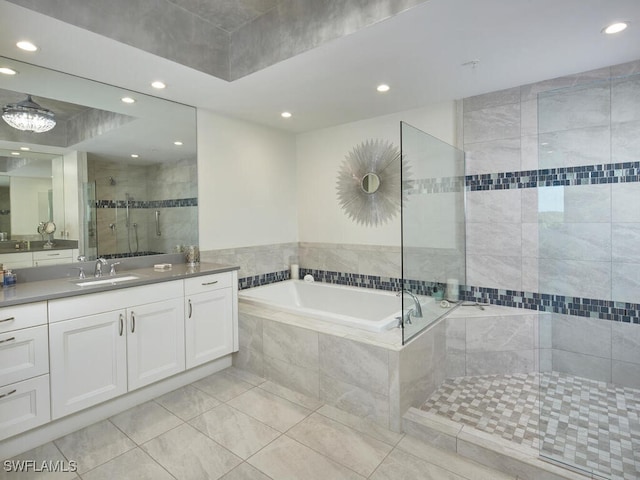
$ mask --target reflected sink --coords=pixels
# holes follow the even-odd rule
[[[133,275],[125,275],[121,276],[105,277],[93,279],[86,279],[80,280],[73,282],[77,285],[82,287],[85,286],[113,285],[119,284],[120,283],[139,279],[141,276]]]

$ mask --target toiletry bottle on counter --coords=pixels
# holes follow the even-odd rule
[[[17,279],[17,275],[10,270],[7,270],[4,274],[3,285],[5,288],[8,287],[15,286],[16,284]]]

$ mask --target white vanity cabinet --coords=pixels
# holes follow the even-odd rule
[[[51,353],[51,375],[52,417],[55,419],[115,397],[185,370],[184,341],[184,317],[182,304],[184,296],[183,281],[169,282],[49,301],[49,338]],[[113,306],[122,307],[113,311]]]
[[[0,254],[0,262],[4,266],[4,270],[9,269],[28,268],[33,266],[33,257],[31,252],[17,252],[15,253],[10,253]]]
[[[186,367],[191,368],[213,360],[234,351],[234,324],[232,320],[234,313],[234,289],[237,288],[236,272],[227,272],[219,274],[196,277],[185,280],[185,328],[186,350]]]
[[[43,424],[50,420],[49,364],[49,356],[47,332],[47,316],[46,301],[31,304],[0,308],[0,440]]]

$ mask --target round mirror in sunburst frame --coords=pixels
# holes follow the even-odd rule
[[[402,160],[399,148],[391,143],[379,140],[368,140],[354,147],[346,156],[339,170],[337,182],[337,190],[338,200],[346,215],[358,223],[367,226],[376,226],[384,224],[395,216],[400,209],[403,199],[401,195],[401,167],[405,181],[408,176],[408,165]]]

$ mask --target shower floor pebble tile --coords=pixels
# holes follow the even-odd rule
[[[543,373],[462,377],[446,380],[420,409],[473,427],[510,441],[540,450],[542,454],[560,462],[567,462],[615,479],[636,480],[640,478],[640,390],[617,387],[600,382],[555,372]]]
[[[39,480],[44,478],[141,480],[145,478],[187,480],[193,479],[252,480],[374,479],[433,480],[515,480],[515,477],[487,468],[463,457],[428,446],[409,436],[394,432],[285,388],[235,369],[227,369],[191,385],[162,396],[151,402],[75,432],[16,457],[23,460],[79,461],[79,474],[48,475],[35,472],[8,472],[0,467],[0,480]],[[159,422],[155,427],[140,421],[145,415],[149,423]],[[194,408],[187,407],[190,400],[195,401]]]

